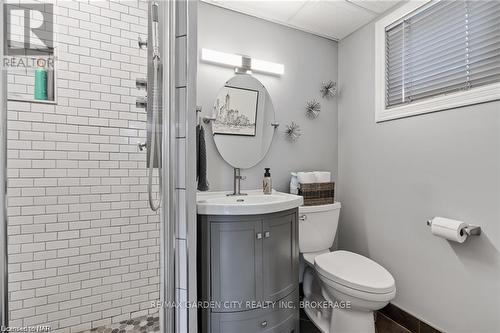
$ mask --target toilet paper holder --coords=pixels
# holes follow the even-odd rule
[[[468,236],[476,236],[481,234],[481,228],[480,226],[472,225],[469,224],[463,229]],[[432,225],[432,220],[428,220],[427,223],[428,227]]]

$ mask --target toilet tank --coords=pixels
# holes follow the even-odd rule
[[[332,204],[312,206],[299,206],[299,248],[301,253],[316,252],[327,250],[332,246],[336,234],[338,223],[341,205],[339,201]]]

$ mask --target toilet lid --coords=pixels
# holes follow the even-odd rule
[[[389,293],[395,290],[395,281],[391,274],[383,267],[374,261],[368,258],[358,254],[346,251],[335,251],[315,256],[315,265],[317,272],[332,281],[354,289],[372,293]]]

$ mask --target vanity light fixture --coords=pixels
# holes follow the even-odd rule
[[[202,51],[202,60],[206,61],[235,67],[240,68],[242,67],[243,57],[238,55],[231,54],[203,48]]]
[[[255,71],[265,72],[279,75],[283,75],[284,73],[284,65],[282,64],[267,61],[256,59],[251,58],[251,69]]]
[[[202,50],[201,59],[204,61],[235,67],[235,69],[238,73],[252,71],[268,73],[279,75],[284,75],[284,65],[281,64],[252,58],[245,56],[227,53],[203,48]]]

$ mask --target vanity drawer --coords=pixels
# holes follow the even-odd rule
[[[213,312],[211,315],[211,333],[292,333],[298,333],[299,320],[298,299],[297,291],[293,292],[281,301],[278,301],[276,307],[264,308],[246,311],[229,313],[217,313]],[[288,306],[277,306],[280,302],[284,303]]]

